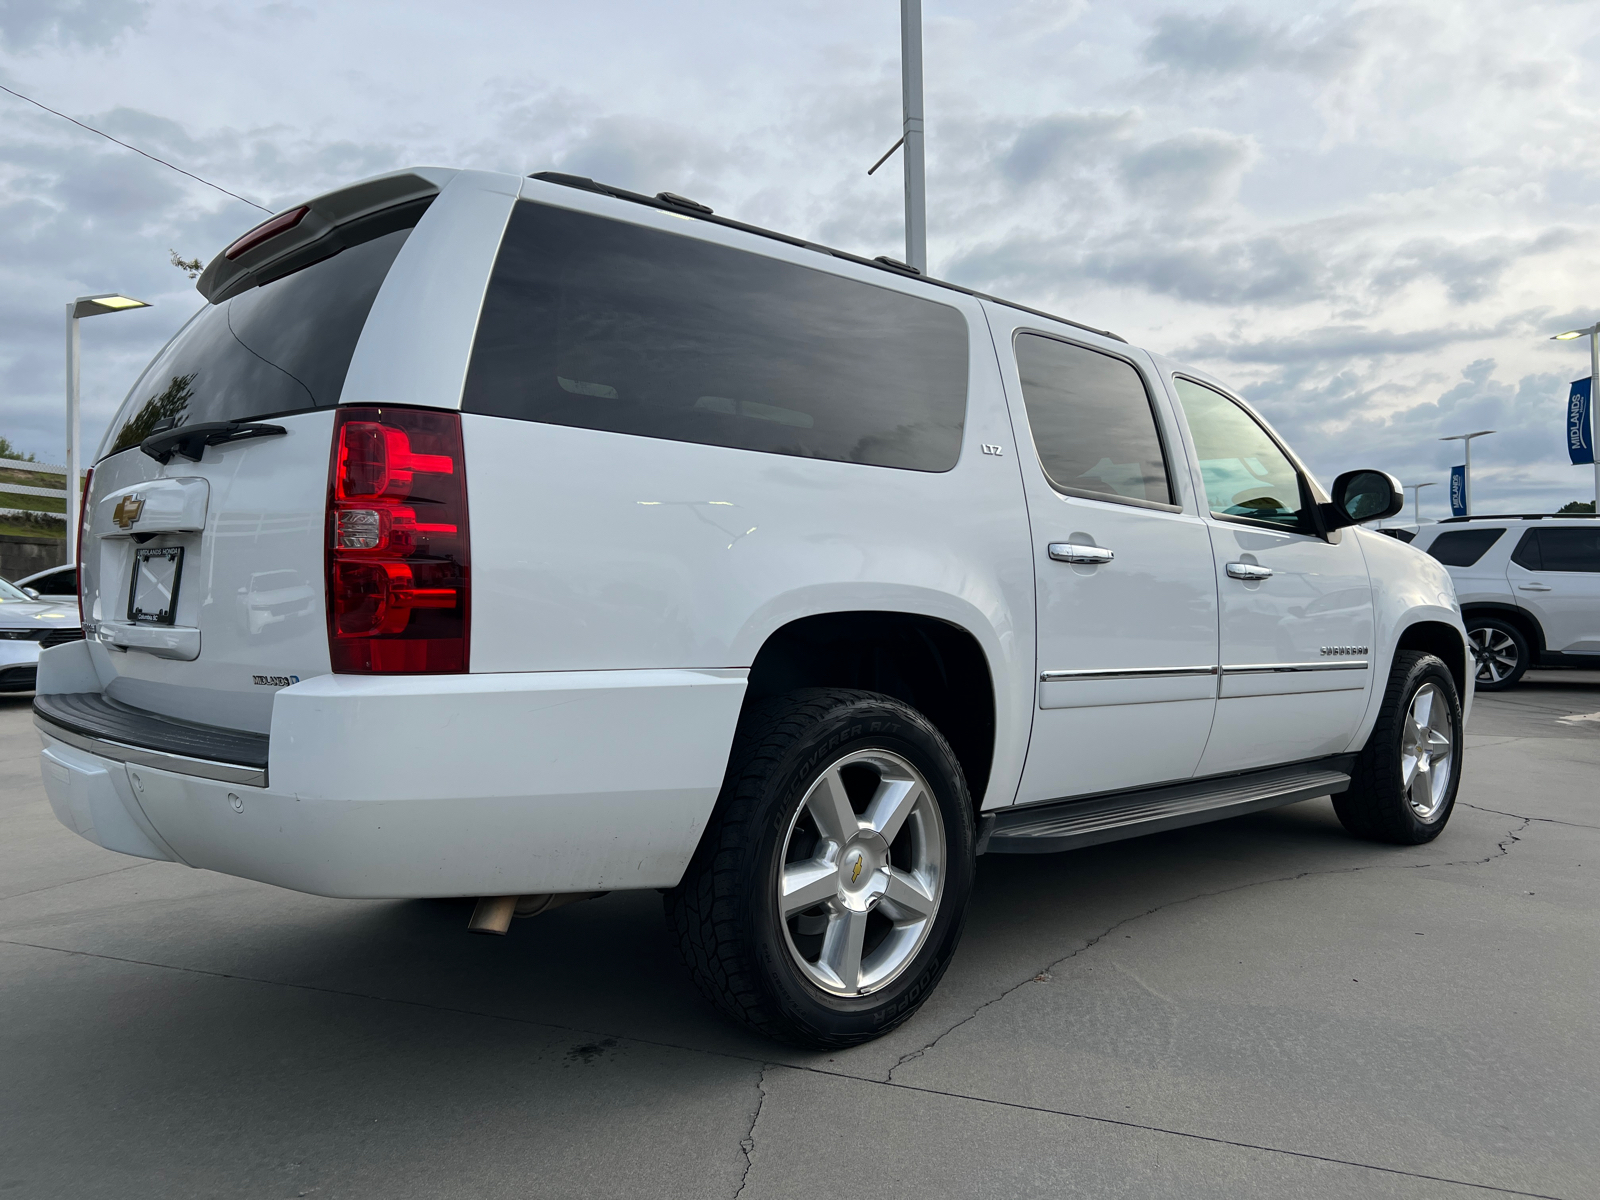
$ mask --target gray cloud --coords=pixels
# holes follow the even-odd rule
[[[1074,112],[1055,114],[1024,124],[1009,147],[998,158],[1000,174],[1011,183],[1024,186],[1098,163],[1103,160],[1111,145],[1125,138],[1138,121],[1132,113]]]
[[[140,0],[0,0],[0,47],[15,54],[41,48],[70,46],[101,47],[109,44],[122,34],[143,24],[147,15],[147,4]]]
[[[1163,14],[1154,21],[1154,30],[1140,49],[1146,62],[1191,77],[1233,77],[1254,69],[1300,72],[1321,76],[1328,75],[1349,65],[1361,51],[1357,14],[1340,20],[1303,22],[1294,30],[1256,20],[1238,7],[1213,15]]]
[[[1137,198],[1170,207],[1189,208],[1216,203],[1231,197],[1254,154],[1248,139],[1198,129],[1150,145],[1126,155],[1121,164],[1121,177],[1129,192]]]

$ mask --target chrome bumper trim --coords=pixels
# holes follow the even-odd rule
[[[33,717],[36,727],[49,737],[80,750],[114,760],[224,782],[263,788],[267,786],[267,770],[252,767],[193,758],[84,735],[56,724],[36,712]]]

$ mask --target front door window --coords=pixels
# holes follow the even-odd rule
[[[1175,381],[1195,445],[1209,507],[1214,516],[1264,521],[1283,528],[1300,529],[1305,525],[1305,509],[1295,466],[1259,424],[1232,400],[1210,388],[1180,377]]]

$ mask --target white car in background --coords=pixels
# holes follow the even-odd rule
[[[672,937],[705,995],[752,1028],[811,1046],[844,1046],[882,1034],[915,1012],[951,962],[981,854],[1059,851],[1327,796],[1356,836],[1415,845],[1445,828],[1460,779],[1471,660],[1448,573],[1429,557],[1356,525],[1400,511],[1399,484],[1374,470],[1343,474],[1326,493],[1264,422],[1225,385],[1108,333],[861,257],[728,220],[681,196],[644,196],[576,177],[420,169],[361,182],[277,214],[215,258],[197,284],[207,303],[137,380],[97,454],[81,532],[85,641],[45,652],[35,706],[46,791],[61,822],[106,847],[335,897],[478,897],[473,928],[504,934],[513,916],[607,890],[662,889]]]
[[[76,598],[64,603],[31,595],[18,586],[0,578],[0,693],[28,691],[35,687],[36,671],[41,648],[82,639]]]
[[[1515,685],[1530,667],[1600,667],[1600,522],[1592,515],[1513,515],[1448,519],[1422,528],[1411,544],[1443,563],[1452,575],[1477,664],[1475,685],[1482,690],[1501,690]]]

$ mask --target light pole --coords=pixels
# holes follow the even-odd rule
[[[1588,328],[1564,332],[1554,336],[1551,340],[1572,340],[1586,335],[1590,338],[1591,360],[1590,405],[1591,429],[1590,444],[1594,451],[1594,465],[1596,492],[1595,497],[1596,512],[1600,514],[1600,322]]]
[[[1409,485],[1403,485],[1405,489],[1413,491],[1414,511],[1414,523],[1420,527],[1420,490],[1425,487],[1437,485],[1437,481],[1430,481],[1422,483]]]
[[[902,68],[906,251],[908,265],[920,273],[927,274],[926,242],[924,128],[921,0],[901,0]]]
[[[70,564],[75,562],[81,495],[79,484],[80,428],[79,382],[80,378],[80,343],[78,323],[80,318],[150,306],[145,302],[118,294],[105,294],[78,298],[66,305],[66,560]]]
[[[1463,485],[1465,516],[1470,518],[1472,514],[1472,501],[1470,467],[1470,442],[1474,438],[1491,434],[1497,431],[1489,430],[1462,435],[1451,435],[1438,440],[1463,440],[1465,457],[1463,471]]]
[[[866,172],[870,177],[898,149],[904,148],[903,163],[904,171],[906,264],[921,274],[927,274],[926,248],[925,173],[921,6],[920,0],[901,0],[903,125],[901,138]]]

